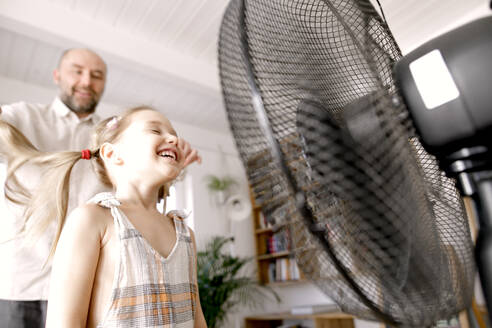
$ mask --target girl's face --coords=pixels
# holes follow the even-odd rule
[[[140,179],[159,183],[171,181],[176,178],[183,168],[184,159],[182,154],[178,147],[178,138],[175,131],[167,118],[162,114],[156,111],[148,109],[135,112],[131,116],[131,122],[127,129],[122,133],[121,138],[115,145],[118,153],[122,160],[122,164],[129,176],[134,176]]]

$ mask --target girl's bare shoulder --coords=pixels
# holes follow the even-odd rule
[[[109,209],[98,205],[94,203],[89,203],[79,206],[69,215],[78,218],[83,218],[90,221],[96,221],[113,218],[112,217]]]
[[[65,230],[66,228],[75,230],[79,233],[98,234],[102,237],[104,236],[109,226],[112,226],[113,220],[109,209],[100,206],[92,203],[88,203],[80,206],[71,212],[67,219],[64,229]]]

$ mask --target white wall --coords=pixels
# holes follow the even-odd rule
[[[439,0],[379,0],[392,33],[401,50],[404,55],[408,53],[424,43],[436,37],[468,22],[481,17],[490,15],[489,0],[449,0],[445,1]],[[379,11],[376,0],[370,0],[374,7]]]

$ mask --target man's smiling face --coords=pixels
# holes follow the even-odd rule
[[[60,98],[62,102],[80,117],[84,117],[94,112],[97,105],[103,93],[106,80],[106,64],[98,55],[87,49],[72,49],[67,52],[61,60],[59,66],[54,72],[54,79],[60,90]]]

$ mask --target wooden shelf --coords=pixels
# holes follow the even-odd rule
[[[308,283],[308,280],[304,279],[300,279],[298,280],[294,280],[278,281],[270,282],[265,285],[267,285],[271,287],[281,287],[288,286],[297,285],[305,283]]]
[[[271,228],[264,228],[260,229],[256,229],[255,232],[256,234],[271,233],[273,232],[273,229]]]
[[[258,282],[263,285],[276,286],[283,286],[300,283],[304,278],[297,265],[294,258],[294,254],[290,249],[292,242],[287,223],[275,225],[274,227],[265,227],[265,220],[262,214],[260,206],[256,205],[252,189],[250,196],[253,209],[252,216],[252,220],[256,250],[256,258]]]
[[[251,316],[245,318],[245,328],[267,328],[280,326],[284,320],[311,320],[313,323],[315,328],[351,328],[355,327],[354,318],[353,316],[340,312],[323,313],[307,315],[294,315],[288,312],[284,313],[276,313]]]
[[[256,234],[267,233],[274,233],[280,230],[289,224],[288,222],[283,222],[283,223],[275,225],[274,227],[259,228],[255,227],[255,232]]]
[[[290,251],[284,251],[275,253],[259,255],[257,257],[258,260],[268,260],[277,258],[282,257],[288,256],[294,254]]]

